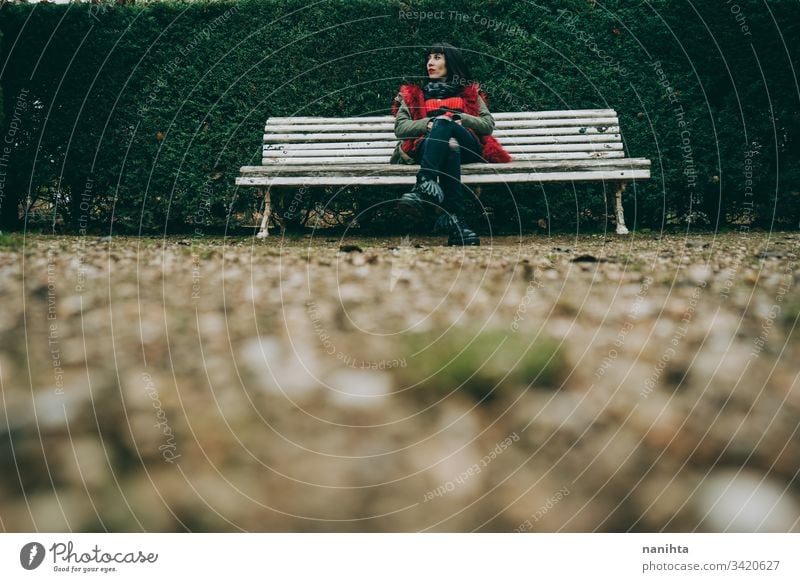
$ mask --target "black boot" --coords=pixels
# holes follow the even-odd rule
[[[421,216],[425,211],[425,204],[441,205],[444,199],[444,193],[436,180],[425,176],[421,176],[417,178],[417,183],[411,191],[402,195],[398,202],[398,207],[400,211],[407,214]]]
[[[433,225],[432,230],[433,234],[449,234],[450,230],[450,214],[446,211],[439,214],[436,219]]]
[[[447,246],[480,246],[480,240],[477,234],[473,231],[463,222],[454,213],[449,216],[450,228]]]

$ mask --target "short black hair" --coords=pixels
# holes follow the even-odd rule
[[[462,84],[471,83],[472,79],[470,70],[460,50],[451,44],[446,42],[440,42],[432,45],[425,55],[424,69],[425,73],[424,79],[428,79],[427,68],[427,61],[431,54],[443,54],[445,58],[445,64],[447,71],[446,82],[453,83],[455,78],[457,83]]]

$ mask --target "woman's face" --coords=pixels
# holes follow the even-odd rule
[[[429,55],[427,63],[427,70],[429,78],[434,79],[445,79],[447,75],[447,71],[445,59],[445,55],[441,53],[433,53]]]

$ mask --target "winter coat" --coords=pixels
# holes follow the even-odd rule
[[[424,94],[422,89],[416,85],[402,85],[393,103],[392,111],[395,118],[395,135],[400,139],[390,159],[390,163],[398,163],[415,164],[414,154],[427,133],[427,124],[430,120],[426,114]],[[460,94],[465,103],[465,112],[460,114],[462,126],[474,133],[482,146],[482,157],[489,163],[503,163],[511,161],[511,157],[491,134],[493,131],[495,122],[486,104],[486,97],[477,84],[472,84],[465,87]]]

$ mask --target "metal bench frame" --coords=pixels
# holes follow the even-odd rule
[[[501,164],[474,163],[462,165],[462,183],[469,185],[507,183],[581,182],[598,181],[614,185],[616,234],[627,234],[621,196],[629,182],[650,178],[650,160],[625,157],[617,113],[613,109],[584,110],[494,113],[495,129],[493,134],[514,159],[511,163]],[[259,187],[263,192],[265,203],[259,238],[268,237],[268,224],[271,213],[271,190],[277,187],[405,185],[413,185],[419,166],[388,163],[398,140],[394,133],[394,118],[390,116],[341,118],[313,117],[274,117],[267,120],[263,140],[262,166],[242,166],[235,185]]]

